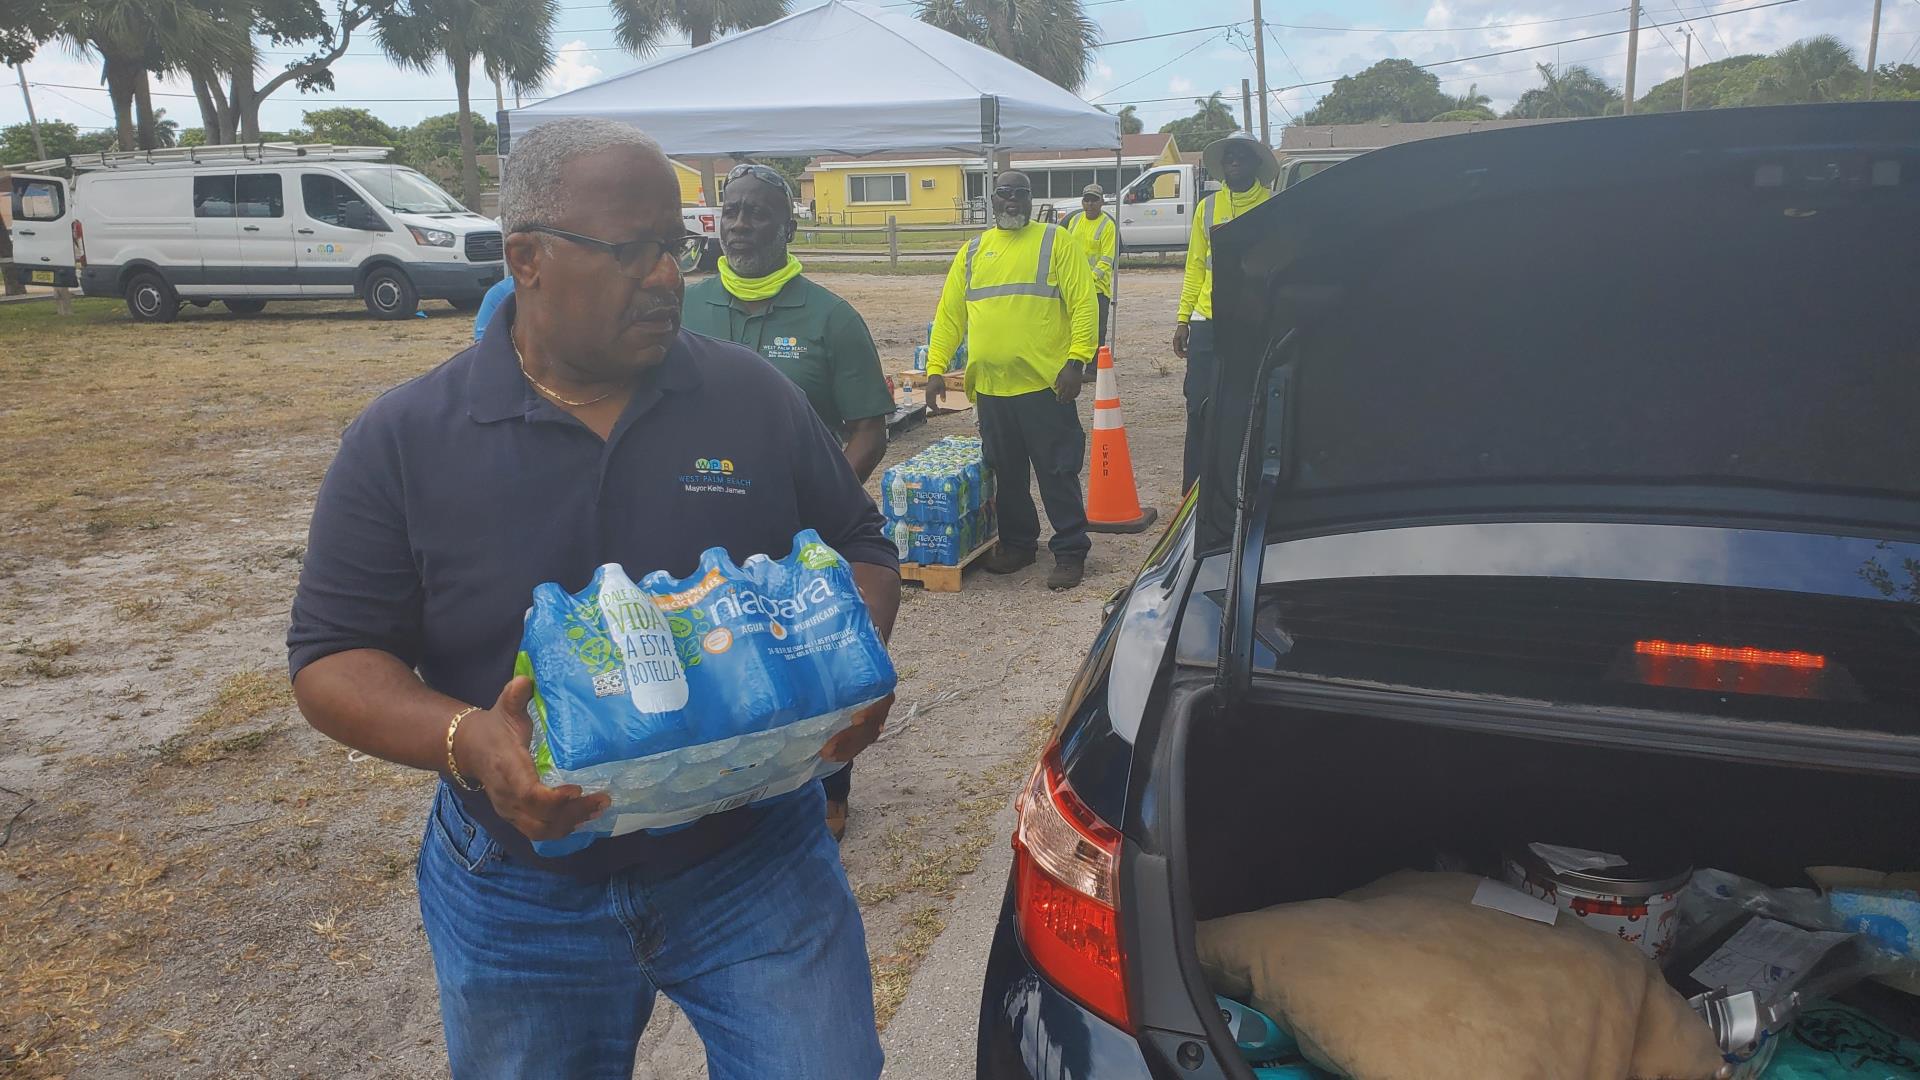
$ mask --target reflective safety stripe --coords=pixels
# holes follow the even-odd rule
[[[1209,195],[1203,200],[1204,208],[1204,229],[1209,238],[1207,255],[1205,261],[1205,267],[1210,273],[1213,268],[1210,233],[1214,223],[1214,214],[1216,195]]]
[[[1037,296],[1047,298],[1058,298],[1062,295],[1057,285],[1048,285],[1047,280],[1055,237],[1058,231],[1058,226],[1045,225],[1040,247],[1037,267],[1034,281],[976,287],[972,285],[973,262],[980,243],[979,236],[970,241],[966,256],[967,302],[1007,296]]]
[[[1095,388],[1096,405],[1104,406],[1108,402],[1118,405],[1117,381],[1110,366],[1097,369]]]
[[[1094,236],[1096,243],[1103,239],[1106,230],[1110,219],[1104,215],[1096,225]]]
[[[1116,404],[1109,406],[1103,406],[1095,408],[1092,419],[1092,428],[1097,431],[1121,429],[1125,426],[1120,405]]]

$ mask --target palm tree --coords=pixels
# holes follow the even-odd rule
[[[152,148],[157,144],[149,72],[171,71],[188,62],[251,63],[255,54],[248,35],[187,0],[59,0],[49,8],[56,34],[76,52],[97,54],[102,62],[102,76],[114,109],[118,142],[121,149]]]
[[[1830,35],[1820,35],[1791,43],[1760,62],[1761,69],[1752,89],[1740,103],[1744,105],[1760,105],[1825,102],[1846,99],[1864,83],[1864,72],[1856,63],[1850,50],[1838,39]]]
[[[1122,134],[1140,134],[1144,129],[1143,123],[1137,114],[1137,106],[1129,105],[1122,108],[1117,115],[1120,122]]]
[[[614,17],[616,41],[628,51],[643,56],[654,49],[669,32],[685,32],[694,48],[708,45],[718,36],[775,22],[787,14],[787,0],[610,0]],[[717,189],[713,159],[708,158],[701,161],[702,195],[708,202],[717,204]]]
[[[1094,49],[1099,45],[1099,28],[1085,13],[1081,0],[916,0],[919,19],[974,43],[993,50],[1066,89],[1076,92],[1083,86]]]
[[[399,65],[428,73],[443,59],[454,77],[458,103],[457,112],[461,146],[461,197],[468,207],[478,207],[481,193],[470,94],[473,63],[480,62],[487,77],[509,84],[519,92],[537,88],[556,61],[551,36],[558,9],[557,0],[402,0],[375,16],[377,37],[383,51]]]
[[[1487,95],[1478,92],[1477,83],[1471,84],[1468,93],[1449,98],[1449,111],[1471,111],[1488,108],[1492,99]]]
[[[179,122],[166,117],[166,108],[154,109],[153,129],[154,133],[154,146],[158,148],[171,148],[178,144]]]
[[[1589,68],[1577,65],[1557,71],[1548,64],[1535,64],[1544,85],[1523,93],[1506,115],[1510,118],[1538,119],[1543,118],[1592,117],[1605,115],[1622,101],[1622,94]]]

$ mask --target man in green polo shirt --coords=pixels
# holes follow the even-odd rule
[[[784,178],[768,167],[748,164],[733,168],[724,187],[719,228],[723,251],[717,275],[686,288],[682,314],[685,329],[755,349],[804,391],[815,413],[842,442],[853,471],[864,483],[878,466],[886,447],[886,421],[896,407],[866,323],[848,302],[801,274],[801,263],[787,251],[795,230],[792,196]]]
[[[719,229],[723,251],[717,275],[684,288],[683,325],[685,330],[753,348],[804,391],[815,414],[840,440],[853,473],[864,483],[881,462],[887,443],[887,420],[896,407],[866,323],[847,301],[801,275],[801,263],[787,251],[795,231],[792,193],[783,176],[763,165],[743,164],[730,171],[723,192]],[[851,767],[826,777],[827,822],[836,839],[845,834]]]

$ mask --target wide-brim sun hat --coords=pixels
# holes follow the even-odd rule
[[[1258,167],[1256,177],[1259,182],[1270,186],[1277,179],[1279,171],[1278,161],[1271,148],[1253,136],[1242,132],[1237,132],[1212,142],[1205,147],[1202,158],[1204,167],[1209,175],[1216,179],[1224,179],[1224,156],[1228,147],[1238,144],[1245,146],[1254,152]]]

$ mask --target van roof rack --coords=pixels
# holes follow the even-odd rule
[[[70,155],[65,157],[5,166],[8,171],[25,173],[69,170],[76,172],[109,169],[132,169],[287,163],[306,161],[382,161],[393,151],[390,147],[301,144],[285,142],[257,142],[129,151],[109,151]]]

